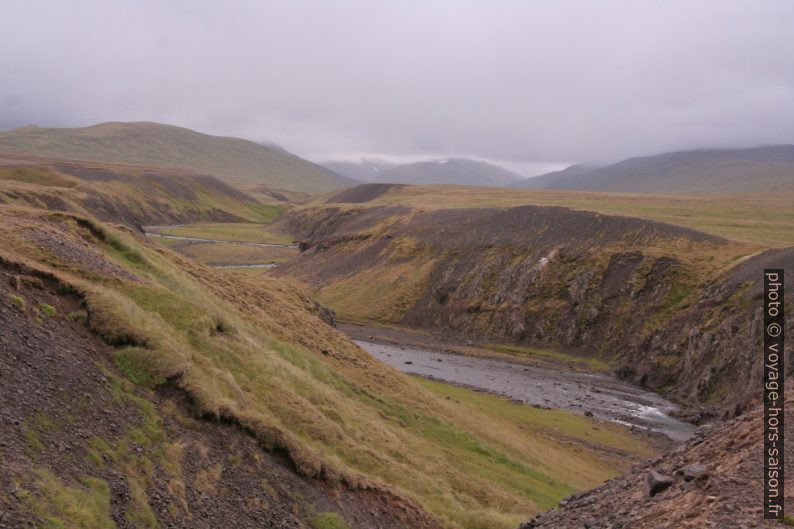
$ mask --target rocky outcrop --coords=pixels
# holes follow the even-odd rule
[[[701,403],[707,407],[686,418],[699,422],[718,416],[729,417],[742,413],[758,402],[763,368],[761,352],[763,325],[762,303],[763,271],[767,268],[784,269],[787,277],[794,278],[794,247],[769,250],[746,259],[715,281],[703,287],[697,300],[690,305],[680,309],[664,324],[621,350],[620,375],[653,388],[666,388],[680,401]],[[786,367],[788,374],[794,373],[791,358],[792,346],[790,340],[786,345]],[[786,334],[794,336],[794,318],[787,318]],[[791,288],[787,297],[790,305]]]

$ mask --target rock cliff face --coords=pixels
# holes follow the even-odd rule
[[[697,301],[689,306],[678,310],[666,323],[622,351],[622,375],[647,384],[652,387],[671,388],[675,396],[685,402],[705,402],[711,405],[710,413],[729,416],[746,411],[758,398],[763,373],[762,354],[763,311],[762,304],[764,269],[783,269],[787,277],[794,278],[794,246],[789,248],[768,250],[743,261],[713,282],[700,289]],[[790,360],[792,348],[790,340],[786,345],[786,368],[789,375],[794,369]],[[794,318],[788,317],[785,332],[790,336],[794,335]],[[791,288],[787,297],[790,314]],[[709,418],[693,416],[695,420]]]
[[[731,269],[730,263],[753,250],[701,232],[657,222],[550,207],[527,206],[504,209],[459,209],[417,211],[397,205],[355,209],[322,208],[288,213],[281,221],[281,229],[296,234],[302,241],[303,256],[274,272],[303,282],[344,318],[383,321],[481,341],[508,342],[566,350],[611,359],[620,375],[657,390],[667,391],[686,403],[712,407],[708,414],[731,415],[746,408],[758,394],[756,381],[760,367],[760,283],[764,266],[786,268],[794,278],[793,248],[766,252],[745,260]]]

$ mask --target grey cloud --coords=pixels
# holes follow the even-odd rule
[[[274,142],[316,160],[342,152],[390,154],[394,156],[467,155],[527,167],[556,162],[602,163],[628,156],[683,148],[747,146],[794,141],[794,4],[789,1],[561,1],[551,2],[450,0],[446,1],[260,1],[50,0],[6,0],[0,36],[0,127],[7,128],[33,123],[45,126],[73,126],[111,120],[150,120],[174,123],[209,132]]]

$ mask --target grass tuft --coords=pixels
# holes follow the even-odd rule
[[[79,486],[70,487],[62,483],[52,472],[45,470],[39,470],[37,485],[39,494],[31,498],[33,511],[37,513],[43,520],[42,528],[49,529],[71,528],[92,529],[115,529],[115,525],[110,515],[110,488],[105,480],[89,477],[81,478]]]
[[[126,347],[116,351],[113,355],[113,361],[117,368],[132,382],[136,385],[153,388],[165,382],[165,378],[159,373],[153,372],[150,359],[151,351],[136,347]]]
[[[337,513],[331,512],[324,512],[313,517],[310,522],[312,529],[349,529],[348,525]]]
[[[38,303],[38,309],[41,314],[47,317],[54,317],[57,313],[56,308],[46,303]]]
[[[11,304],[13,308],[19,311],[24,311],[25,307],[25,299],[20,296],[11,294],[9,298]]]

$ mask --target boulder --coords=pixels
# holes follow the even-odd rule
[[[676,474],[682,476],[685,481],[690,481],[707,477],[707,470],[705,466],[699,463],[694,463],[681,468],[676,471]]]
[[[649,496],[652,497],[670,487],[674,482],[673,478],[652,470],[648,474],[646,480],[648,487]]]

